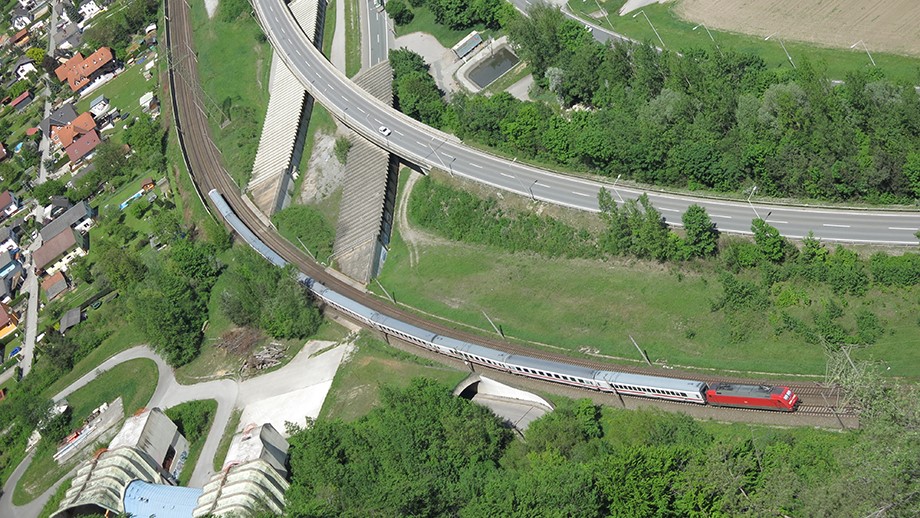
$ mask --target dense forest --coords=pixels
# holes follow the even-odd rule
[[[647,44],[618,43],[605,45],[595,41],[581,25],[564,17],[557,8],[535,4],[527,14],[502,20],[517,53],[529,65],[538,87],[556,98],[556,103],[520,101],[509,95],[456,94],[445,104],[434,82],[419,77],[427,68],[420,58],[406,58],[404,50],[390,53],[396,76],[394,87],[400,110],[424,122],[450,130],[463,139],[481,143],[516,156],[613,177],[622,176],[638,182],[681,188],[736,192],[756,186],[759,194],[832,200],[864,200],[876,203],[909,203],[920,196],[920,98],[912,85],[892,83],[877,69],[854,70],[841,85],[832,83],[822,72],[821,64],[802,61],[795,70],[769,69],[759,57],[723,49],[689,49],[682,52],[660,51]]]
[[[305,517],[336,516],[577,516],[581,517],[694,516],[865,516],[874,513],[887,516],[915,516],[920,509],[920,410],[916,396],[897,391],[868,394],[864,429],[838,434],[813,430],[713,425],[678,414],[600,409],[587,400],[561,402],[554,411],[531,424],[522,439],[515,437],[491,411],[452,395],[448,387],[417,378],[405,389],[386,387],[381,390],[381,405],[356,422],[324,421],[291,437],[291,486],[286,496],[288,516]]]

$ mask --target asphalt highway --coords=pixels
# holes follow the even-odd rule
[[[364,0],[364,7],[366,11],[366,20],[367,28],[364,48],[367,55],[367,66],[373,66],[387,60],[388,56],[388,16],[382,9],[382,0],[379,9],[375,6],[375,0]]]
[[[669,223],[679,225],[681,215],[690,204],[699,204],[706,208],[713,221],[722,232],[749,234],[751,221],[756,217],[764,218],[787,237],[800,238],[812,231],[817,237],[830,241],[909,245],[918,244],[914,233],[920,230],[920,212],[909,212],[772,205],[754,202],[702,198],[648,191],[558,174],[494,156],[467,146],[451,136],[424,125],[373,98],[334,68],[306,38],[282,0],[253,0],[257,18],[275,49],[313,97],[348,126],[377,145],[401,157],[424,167],[441,169],[449,173],[540,201],[590,211],[598,211],[597,195],[600,188],[606,188],[616,200],[626,200],[646,193]],[[381,126],[389,129],[388,136],[380,131]]]

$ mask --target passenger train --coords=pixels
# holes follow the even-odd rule
[[[604,392],[699,404],[792,411],[796,408],[799,399],[786,387],[762,387],[751,385],[732,385],[721,383],[713,386],[718,390],[710,389],[705,382],[609,371],[603,371],[515,354],[508,353],[435,333],[380,313],[331,289],[299,271],[298,278],[319,299],[329,306],[374,329],[429,350],[468,362],[522,376]],[[212,189],[208,194],[220,213],[241,238],[268,261],[280,267],[286,266],[288,262],[265,244],[240,220],[216,189]]]

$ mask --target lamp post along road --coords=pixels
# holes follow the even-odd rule
[[[783,50],[788,60],[794,69],[797,68],[791,56],[786,48],[782,39],[781,38],[777,38],[780,43]],[[773,36],[777,34],[775,31],[774,33],[766,37],[764,41],[770,40]]]
[[[760,217],[756,210],[756,209],[751,202],[751,199],[757,189],[757,185],[754,185],[747,199],[747,201],[750,207],[754,213],[757,219],[760,219]]]
[[[877,66],[866,44],[863,40],[859,40],[859,41],[850,46],[850,49],[853,49],[861,43],[870,60],[873,66]]]
[[[663,49],[666,47],[660,35],[646,14],[643,9],[633,15],[633,19],[641,13],[645,18],[659,40]]]
[[[705,24],[701,23],[694,27],[692,30],[695,31],[702,26],[705,30],[721,56],[724,57],[724,55],[721,49],[708,28]]]

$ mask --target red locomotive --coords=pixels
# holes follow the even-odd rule
[[[709,386],[706,392],[707,402],[714,406],[746,408],[757,408],[790,412],[794,411],[799,401],[797,396],[787,387],[733,384],[720,382]]]

